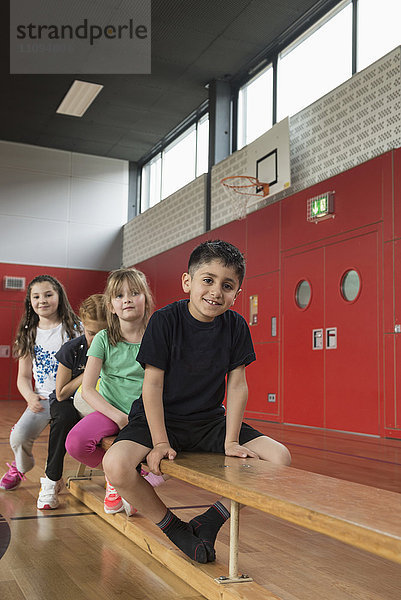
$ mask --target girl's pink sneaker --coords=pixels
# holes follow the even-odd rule
[[[108,514],[114,514],[120,512],[124,510],[122,500],[116,489],[112,486],[110,484],[106,478],[106,492],[104,500],[104,512]]]
[[[23,479],[26,479],[25,475],[17,470],[15,460],[10,464],[6,463],[9,468],[8,472],[4,474],[0,481],[0,488],[6,490],[12,490],[18,487]]]

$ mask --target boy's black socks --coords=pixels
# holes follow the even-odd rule
[[[165,517],[157,525],[177,547],[193,560],[194,560],[200,563],[206,563],[208,559],[205,546],[202,540],[194,534],[192,529],[188,523],[182,521],[169,510],[168,509]]]
[[[189,523],[196,536],[202,540],[206,548],[208,562],[211,562],[215,560],[215,553],[214,544],[218,531],[230,516],[230,514],[223,504],[217,502],[204,513],[192,519]]]

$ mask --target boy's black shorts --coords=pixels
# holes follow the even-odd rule
[[[198,421],[186,420],[175,421],[166,419],[165,423],[170,445],[177,452],[184,451],[201,452],[224,453],[224,446],[226,430],[226,417],[223,415],[211,420],[202,420]],[[151,449],[153,445],[150,432],[145,415],[139,414],[130,419],[129,423],[119,433],[114,443],[123,440],[127,440],[135,442]],[[242,424],[240,432],[239,443],[243,445],[252,440],[264,435],[244,422]]]

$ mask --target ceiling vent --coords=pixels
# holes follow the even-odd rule
[[[3,284],[5,290],[8,290],[25,291],[26,281],[25,277],[4,276]]]

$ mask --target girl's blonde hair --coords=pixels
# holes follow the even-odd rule
[[[58,307],[58,315],[69,338],[75,337],[76,333],[81,331],[80,321],[73,311],[69,302],[64,286],[55,278],[49,275],[38,275],[28,285],[24,305],[25,310],[17,329],[16,338],[13,345],[13,354],[15,358],[22,358],[28,356],[34,357],[34,348],[37,328],[39,321],[39,317],[33,309],[31,302],[31,291],[34,284],[39,283],[48,282],[57,293],[59,298]]]
[[[89,320],[100,322],[106,322],[107,318],[105,302],[105,298],[104,294],[94,294],[85,299],[81,304],[79,310],[79,316],[82,322]]]
[[[154,303],[152,294],[145,275],[140,271],[134,268],[121,268],[113,271],[109,274],[104,294],[106,303],[107,325],[107,331],[109,340],[112,345],[116,345],[119,342],[124,340],[121,330],[120,323],[118,316],[111,312],[111,300],[117,297],[120,292],[125,281],[127,282],[130,290],[144,294],[145,298],[145,306],[144,315],[142,323],[144,332],[154,307]]]

